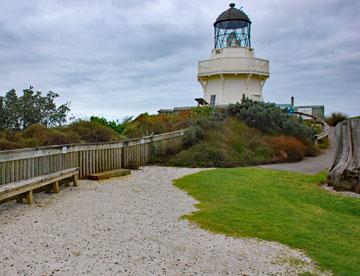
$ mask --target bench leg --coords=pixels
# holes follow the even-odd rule
[[[32,205],[33,203],[33,191],[28,191],[26,194],[26,202],[28,205]]]
[[[74,186],[78,187],[79,185],[77,177],[77,175],[73,175],[72,179]]]
[[[52,184],[52,189],[54,193],[59,193],[60,190],[59,181],[56,181],[56,182]]]

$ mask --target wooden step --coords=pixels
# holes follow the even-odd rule
[[[131,174],[131,170],[127,169],[116,169],[118,170],[107,171],[98,173],[90,174],[88,177],[88,179],[93,180],[99,180],[112,178],[117,177],[119,177]]]

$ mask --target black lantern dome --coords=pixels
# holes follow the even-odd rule
[[[240,9],[235,8],[235,4],[231,2],[230,8],[219,15],[214,24],[215,38],[215,48],[234,47],[244,47],[251,48],[250,34],[251,28],[251,22],[248,16]]]

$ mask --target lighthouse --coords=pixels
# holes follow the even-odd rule
[[[265,83],[269,76],[269,60],[256,58],[251,43],[251,22],[247,14],[241,9],[236,8],[235,4],[231,3],[230,8],[219,15],[214,24],[214,48],[209,59],[205,60],[199,62],[197,78],[203,89],[205,102],[213,106],[226,105],[234,103],[241,102],[243,96],[256,101],[263,101],[262,90]]]

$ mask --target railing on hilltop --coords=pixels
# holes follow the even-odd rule
[[[152,162],[156,156],[169,150],[174,151],[181,149],[184,130],[181,130],[172,132],[118,142],[86,144],[77,144],[53,146],[12,150],[0,151],[0,185],[43,175],[70,168],[79,167],[79,177],[83,178],[90,174],[110,170],[132,166],[140,166],[148,164]]]
[[[315,135],[315,140],[316,142],[321,140],[329,136],[330,128],[328,124],[322,119],[316,116],[305,113],[299,112],[292,112],[292,114],[295,114],[311,118],[316,121],[320,123],[322,126],[322,132],[318,134]]]

